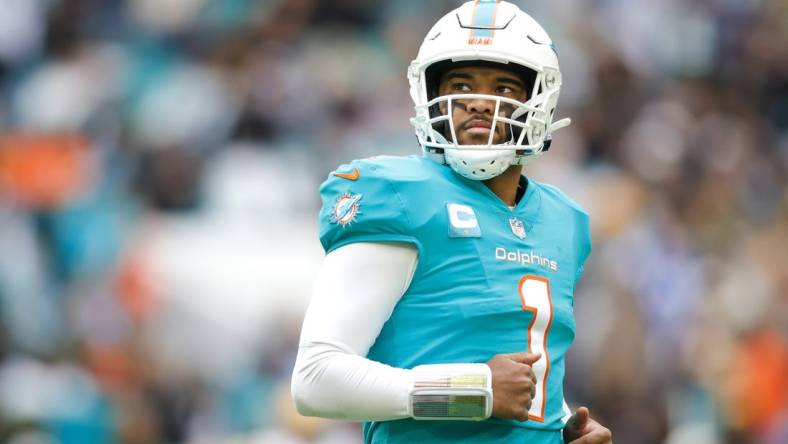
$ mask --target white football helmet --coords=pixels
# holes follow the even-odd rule
[[[468,2],[441,18],[428,33],[408,71],[411,95],[415,105],[415,117],[411,119],[419,142],[426,154],[440,163],[446,163],[462,176],[477,180],[486,180],[501,174],[511,165],[521,165],[549,148],[552,132],[570,124],[569,118],[553,122],[561,84],[561,75],[554,46],[546,31],[530,16],[511,3],[493,0],[479,0]],[[503,66],[516,72],[533,84],[526,103],[499,96],[472,94],[455,94],[438,97],[438,84],[441,72],[458,64]],[[489,143],[481,145],[459,145],[453,122],[448,113],[454,101],[464,99],[483,99],[495,102],[495,111],[492,117],[492,128],[497,128],[499,123],[505,123],[507,141],[493,145],[494,131],[490,131]]]

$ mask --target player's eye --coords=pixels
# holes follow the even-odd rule
[[[496,90],[496,94],[503,95],[511,95],[515,93],[514,89],[508,86],[506,86],[500,85]]]
[[[471,90],[471,86],[466,83],[458,83],[460,82],[451,84],[451,90],[455,92],[470,92]]]

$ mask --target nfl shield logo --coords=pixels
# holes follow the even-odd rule
[[[509,220],[512,231],[518,238],[523,239],[527,236],[523,222],[518,219],[514,218],[510,218]]]

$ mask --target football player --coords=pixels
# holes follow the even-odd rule
[[[574,337],[573,292],[591,248],[588,214],[558,189],[522,176],[522,166],[548,149],[554,132],[570,122],[553,120],[562,80],[555,49],[544,28],[510,2],[480,0],[466,3],[442,18],[429,32],[408,72],[415,113],[412,123],[423,150],[423,156],[380,157],[352,162],[335,170],[321,187],[320,240],[327,253],[304,322],[292,383],[293,397],[301,414],[362,421],[365,443],[497,442],[600,444],[611,443],[611,432],[590,418],[586,407],[571,413],[563,397],[564,356]]]

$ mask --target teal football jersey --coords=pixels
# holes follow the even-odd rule
[[[353,242],[406,242],[418,248],[419,261],[410,287],[395,307],[368,354],[367,358],[400,368],[442,363],[484,363],[496,354],[529,351],[542,353],[542,357],[533,367],[539,384],[526,422],[493,418],[483,421],[419,421],[408,419],[365,423],[363,429],[366,443],[523,442],[544,444],[562,442],[561,434],[568,412],[563,396],[564,356],[574,338],[573,291],[591,247],[588,215],[581,207],[552,186],[521,178],[526,190],[516,208],[510,208],[481,182],[464,178],[449,168],[419,156],[403,157],[375,157],[339,167],[321,187],[320,240],[326,252]]]

